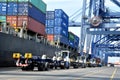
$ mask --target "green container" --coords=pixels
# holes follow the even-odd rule
[[[46,10],[47,6],[42,0],[40,6],[42,12],[46,13]]]
[[[6,2],[8,0],[0,0],[0,2]]]
[[[18,0],[18,2],[28,2],[30,0]]]
[[[75,37],[75,35],[73,33],[69,32],[69,40],[74,41]]]
[[[18,2],[29,2],[39,9],[41,11],[44,13],[46,13],[46,7],[47,5],[41,0],[18,0]]]
[[[0,16],[0,22],[6,22],[6,16]]]

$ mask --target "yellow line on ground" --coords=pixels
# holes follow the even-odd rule
[[[113,71],[111,78],[110,76],[110,80],[113,80],[115,74],[117,70],[117,68],[115,68],[114,73]]]

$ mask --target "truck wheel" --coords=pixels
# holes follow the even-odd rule
[[[45,70],[48,71],[49,69],[49,63],[47,61],[45,64]]]
[[[61,69],[65,69],[65,66],[60,66]]]
[[[22,71],[26,71],[27,70],[26,67],[22,67],[22,69],[21,67]]]
[[[38,71],[42,71],[42,65],[40,64],[38,64]]]
[[[69,62],[65,62],[65,68],[68,69],[69,69],[69,65],[70,67]]]

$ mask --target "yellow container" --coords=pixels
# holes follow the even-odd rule
[[[23,57],[30,59],[28,58],[32,58],[32,53],[25,53],[25,56]]]
[[[21,54],[19,53],[13,53],[13,58],[20,58],[21,56]]]

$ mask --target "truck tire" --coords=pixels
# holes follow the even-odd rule
[[[45,64],[45,71],[48,71],[49,69],[49,63],[47,61]]]
[[[68,69],[69,69],[70,66],[69,62],[65,62],[65,68]]]
[[[42,65],[44,64],[38,64],[38,71],[43,71],[44,66]]]
[[[22,67],[22,69],[21,67],[22,71],[27,71],[26,67]]]

